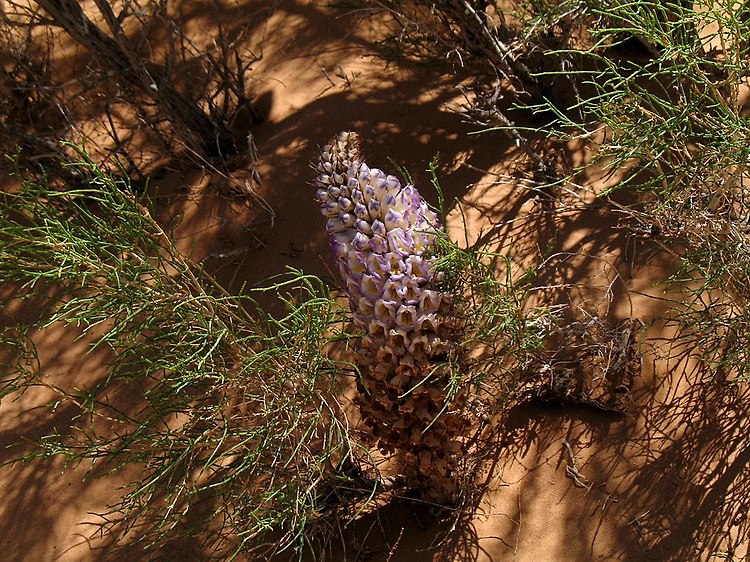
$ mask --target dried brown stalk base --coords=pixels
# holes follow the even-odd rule
[[[466,401],[461,397],[453,397],[449,409],[445,409],[445,381],[441,381],[439,377],[419,383],[418,375],[430,372],[425,368],[414,373],[415,377],[410,380],[402,380],[397,376],[382,379],[371,377],[367,378],[368,389],[360,383],[358,396],[356,400],[368,428],[373,445],[386,454],[394,453],[405,487],[422,499],[442,505],[452,505],[459,499],[460,491],[459,463],[466,451],[462,437],[469,424],[464,412],[457,410]]]

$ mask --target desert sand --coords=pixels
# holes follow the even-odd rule
[[[688,347],[672,347],[673,332],[659,319],[667,312],[661,299],[667,290],[662,282],[674,266],[652,241],[620,229],[615,206],[593,204],[593,195],[609,180],[601,173],[575,179],[586,188],[563,209],[550,214],[523,181],[531,176],[526,156],[501,132],[479,133],[450,108],[463,102],[458,87],[471,77],[449,64],[422,65],[391,57],[371,44],[383,34],[382,24],[363,14],[329,7],[323,2],[282,0],[269,9],[261,2],[226,3],[237,25],[249,25],[248,46],[263,57],[252,69],[257,102],[266,120],[253,128],[263,185],[255,188],[274,212],[220,195],[201,169],[167,171],[149,184],[163,220],[182,219],[175,233],[182,250],[197,261],[203,260],[226,287],[237,290],[244,282],[257,283],[291,266],[331,278],[331,265],[326,236],[313,196],[311,163],[321,146],[342,129],[360,132],[367,159],[388,171],[390,159],[409,170],[424,196],[434,202],[426,167],[435,154],[440,153],[440,178],[448,200],[459,200],[468,222],[468,237],[513,255],[518,266],[538,260],[542,245],[556,258],[548,260],[539,282],[557,287],[541,296],[547,304],[569,303],[612,324],[637,318],[646,328],[638,333],[639,366],[623,412],[611,412],[587,405],[559,405],[531,400],[512,407],[497,429],[496,455],[488,464],[486,492],[479,506],[451,531],[452,518],[444,521],[413,505],[396,501],[362,517],[325,553],[330,561],[428,561],[749,560],[750,394],[747,387],[710,379]],[[91,514],[104,512],[129,474],[96,477],[84,466],[67,468],[57,459],[0,467],[0,559],[8,561],[101,561],[107,540],[92,534]],[[41,363],[49,380],[91,381],[101,374],[107,357],[86,352],[86,340],[75,341],[75,334],[53,327],[38,336]],[[0,404],[0,445],[33,438],[66,419],[66,412],[31,409],[50,397],[41,391]],[[555,158],[575,164],[589,157],[587,147],[569,144]],[[464,235],[460,213],[452,211],[447,228],[460,241]],[[192,1],[191,24],[199,30],[208,16]],[[200,560],[188,544],[177,560]],[[0,463],[14,458],[14,449],[1,448]],[[19,308],[2,314],[34,314]]]

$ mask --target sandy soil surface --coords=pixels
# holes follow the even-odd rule
[[[291,265],[314,274],[329,275],[331,266],[323,225],[312,196],[310,163],[319,147],[341,129],[361,132],[368,161],[387,170],[390,158],[409,169],[426,197],[433,198],[425,168],[437,151],[441,157],[441,178],[448,200],[459,199],[465,207],[469,236],[513,252],[517,264],[536,258],[542,245],[554,255],[541,281],[559,287],[544,298],[575,303],[613,323],[635,317],[651,327],[641,336],[642,368],[634,382],[626,413],[605,412],[591,407],[526,403],[509,410],[488,475],[488,491],[476,513],[443,540],[449,525],[414,507],[398,503],[362,517],[328,553],[331,560],[411,562],[438,560],[482,561],[689,560],[748,560],[748,497],[750,493],[750,391],[709,380],[688,349],[672,349],[670,331],[654,320],[665,313],[660,282],[670,269],[646,242],[617,228],[618,216],[609,207],[593,204],[590,194],[567,210],[549,215],[518,179],[529,173],[524,156],[501,132],[476,136],[448,106],[462,101],[457,88],[467,77],[448,66],[427,66],[389,59],[371,45],[380,34],[377,22],[314,2],[282,0],[268,14],[262,1],[229,6],[238,25],[250,25],[248,45],[263,56],[253,69],[259,103],[268,118],[253,129],[264,183],[259,192],[274,210],[273,220],[261,210],[220,196],[207,187],[202,170],[174,172],[152,182],[153,194],[170,196],[162,208],[163,218],[183,217],[176,234],[182,249],[198,260],[205,258],[222,283],[232,288],[264,279]],[[94,561],[102,558],[100,537],[91,537],[90,514],[104,511],[129,475],[95,478],[83,467],[64,468],[58,460],[0,467],[0,559],[7,561]],[[92,380],[101,374],[106,357],[86,353],[86,342],[61,329],[48,329],[38,337],[42,365],[50,378]],[[50,397],[31,393],[0,407],[0,446],[38,435],[65,421],[66,413],[29,409]],[[571,144],[561,156],[574,163],[588,157],[585,147]],[[448,227],[453,236],[464,237],[459,213],[453,212]],[[603,182],[593,173],[577,181],[596,191]],[[13,452],[0,448],[0,462],[13,458]],[[177,559],[196,560],[188,547]],[[195,9],[194,25],[201,27],[201,11]]]

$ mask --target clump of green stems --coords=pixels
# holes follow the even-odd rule
[[[269,531],[274,530],[273,548],[301,551],[323,507],[321,490],[346,480],[344,467],[352,463],[355,451],[340,402],[337,374],[348,369],[325,354],[330,342],[347,337],[341,330],[345,313],[319,279],[294,271],[261,290],[277,292],[286,304],[286,313],[278,319],[262,311],[249,295],[231,295],[178,250],[141,201],[132,196],[127,179],[118,179],[94,165],[82,151],[76,169],[84,180],[76,187],[57,188],[37,180],[24,180],[21,190],[0,195],[0,279],[15,288],[10,301],[29,301],[43,310],[30,324],[14,323],[1,334],[13,363],[0,376],[0,397],[5,402],[36,386],[51,388],[57,396],[52,406],[75,404],[78,409],[71,429],[44,436],[32,455],[63,456],[71,463],[97,460],[109,469],[138,465],[143,474],[102,519],[102,528],[113,536],[137,537],[153,549],[179,541],[182,532],[201,538],[205,554],[225,560],[260,549]],[[65,325],[91,342],[91,351],[107,351],[110,358],[104,376],[85,388],[74,380],[50,385],[36,357],[34,334],[52,325]],[[182,524],[190,516],[190,529]]]
[[[510,254],[485,248],[479,242],[463,247],[453,240],[444,232],[439,232],[436,243],[436,269],[445,273],[442,289],[454,296],[457,312],[462,319],[461,337],[456,348],[463,351],[458,356],[459,363],[452,369],[456,375],[451,384],[471,385],[474,389],[472,407],[481,409],[484,415],[500,414],[513,399],[518,386],[527,374],[526,370],[539,355],[559,319],[559,307],[530,305],[536,271],[532,268],[519,272]],[[447,222],[445,196],[437,175],[439,156],[435,155],[427,170],[431,177],[431,183],[437,194],[438,206],[435,210],[443,223]],[[461,211],[460,202],[454,201],[451,206]]]
[[[625,225],[638,236],[653,238],[680,263],[678,272],[669,279],[673,291],[684,291],[684,295],[667,303],[669,322],[675,322],[683,336],[696,342],[695,355],[712,373],[743,380],[750,378],[750,341],[747,337],[750,267],[748,180],[750,125],[747,94],[750,65],[750,10],[745,3],[626,0],[573,0],[562,2],[517,0],[509,17],[494,1],[485,4],[484,34],[475,31],[451,6],[435,5],[434,14],[422,13],[415,26],[424,29],[439,28],[438,22],[454,21],[452,33],[476,39],[502,33],[512,49],[507,56],[533,70],[529,76],[516,72],[507,81],[514,93],[494,97],[515,99],[506,119],[485,119],[483,131],[504,130],[522,146],[525,135],[544,136],[553,142],[581,140],[593,155],[583,166],[558,177],[575,182],[589,165],[611,170],[611,187],[599,194],[603,200],[616,190],[638,192],[638,203],[617,206]],[[489,72],[478,77],[478,91],[497,89],[497,73]],[[538,125],[525,127],[511,121],[531,113]],[[487,115],[493,114],[478,94],[474,104]],[[517,95],[519,81],[534,95]],[[460,63],[472,65],[470,51]]]
[[[101,514],[101,532],[123,548],[137,547],[157,555],[187,537],[202,550],[197,556],[229,560],[239,556],[262,559],[281,551],[293,558],[320,549],[318,537],[361,512],[381,489],[379,473],[348,417],[341,382],[356,372],[347,359],[346,346],[357,344],[345,330],[351,316],[321,279],[294,270],[260,288],[230,295],[206,272],[178,251],[169,235],[149,213],[147,198],[133,196],[126,177],[113,175],[94,164],[83,150],[71,147],[80,157],[73,165],[80,184],[61,186],[20,174],[21,188],[0,195],[0,276],[6,289],[5,306],[30,306],[34,314],[0,329],[0,354],[9,360],[0,375],[0,399],[6,402],[40,386],[55,393],[50,409],[73,408],[73,420],[42,436],[37,447],[27,449],[25,459],[63,457],[69,464],[92,463],[92,476],[138,466],[138,476],[108,513]],[[447,288],[457,293],[463,310],[465,358],[454,365],[449,394],[459,385],[472,385],[476,398],[471,405],[484,419],[466,462],[465,498],[475,485],[470,473],[481,464],[480,435],[491,415],[500,413],[531,354],[540,347],[550,324],[548,310],[525,310],[527,291],[511,277],[508,258],[457,245],[443,236],[437,249]],[[33,344],[43,330],[62,326],[75,332],[93,351],[105,357],[102,376],[89,382],[50,380]],[[283,301],[286,312],[279,317],[265,312],[252,297],[257,290],[274,293]],[[344,351],[330,354],[332,344]]]
[[[744,4],[717,2],[586,2],[591,44],[585,48],[549,51],[547,56],[579,61],[581,66],[567,71],[576,85],[577,99],[571,107],[560,108],[549,102],[531,108],[554,117],[541,131],[563,139],[584,138],[598,147],[593,163],[610,169],[619,179],[602,197],[616,190],[629,189],[641,192],[640,203],[621,208],[625,215],[624,223],[640,235],[654,238],[680,261],[679,272],[672,277],[673,288],[686,292],[684,301],[672,303],[673,316],[683,335],[698,342],[695,354],[713,373],[746,380],[750,374],[750,343],[747,330],[750,293],[748,176],[750,124],[742,96],[750,69],[750,13]]]

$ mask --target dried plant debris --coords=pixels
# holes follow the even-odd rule
[[[520,392],[520,397],[568,405],[588,405],[607,411],[626,412],[630,403],[629,397],[634,379],[641,371],[641,357],[638,347],[638,336],[645,326],[638,319],[628,319],[613,328],[608,328],[604,321],[597,316],[593,316],[586,320],[577,320],[559,327],[554,349],[544,361],[535,368]]]

